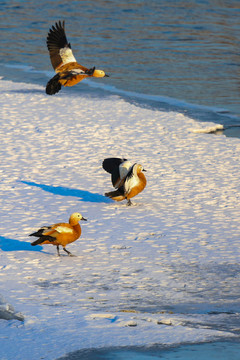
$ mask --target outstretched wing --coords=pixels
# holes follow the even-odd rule
[[[60,20],[57,24],[56,22],[49,31],[47,38],[47,45],[49,52],[52,65],[55,70],[61,65],[63,65],[72,62],[76,62],[76,60],[72,52],[70,43],[68,43],[65,32],[65,22]]]
[[[125,161],[119,166],[119,172],[121,181],[122,180],[126,178],[128,176],[129,172],[130,171],[131,171],[133,166],[131,162],[127,160]]]
[[[115,168],[119,168],[119,165],[123,163],[127,159],[115,158],[108,158],[104,160],[102,164],[103,169],[109,173],[111,173],[117,169]]]
[[[105,171],[111,173],[111,177],[112,183],[115,188],[120,188],[123,184],[126,177],[132,165],[127,159],[113,158],[108,158],[104,160],[102,165]]]

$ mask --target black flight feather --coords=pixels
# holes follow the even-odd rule
[[[55,50],[58,49],[58,50],[62,48],[67,47],[71,48],[71,47],[70,43],[68,43],[65,32],[65,27],[64,29],[65,23],[64,21],[59,21],[57,24],[56,22],[54,27],[53,25],[52,27],[49,31],[47,38],[47,45],[48,49],[50,52]]]
[[[53,78],[49,80],[46,86],[46,92],[48,95],[52,95],[59,92],[61,89],[61,85],[59,81],[60,77],[59,73],[58,75],[57,73]]]
[[[31,234],[29,236],[41,237],[42,236],[44,231],[52,229],[51,228],[51,226],[44,226],[42,227],[38,230],[38,231]]]
[[[114,187],[115,187],[115,185],[119,179],[120,177],[119,167],[123,162],[127,161],[127,159],[113,158],[108,158],[103,161],[102,166],[104,170],[111,174],[111,180]]]
[[[44,235],[42,236],[38,239],[30,244],[33,246],[37,246],[35,245],[41,244],[46,241],[48,241],[52,242],[56,240],[57,239],[49,235]],[[30,236],[32,236],[31,234]]]
[[[127,161],[127,159],[113,158],[108,158],[104,160],[102,164],[103,169],[109,173],[111,173],[117,169],[115,168],[119,168],[119,165],[126,161]]]

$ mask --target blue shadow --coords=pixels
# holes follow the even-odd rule
[[[0,249],[3,251],[38,251],[38,252],[42,250],[43,249],[42,246],[36,245],[37,246],[32,246],[31,243],[23,241],[15,240],[17,239],[12,239],[0,236]]]
[[[25,181],[19,181],[30,186],[34,186],[40,188],[45,191],[49,192],[53,194],[64,196],[70,196],[79,198],[82,201],[88,202],[92,202],[101,203],[99,202],[106,203],[110,203],[113,201],[112,200],[100,194],[94,193],[85,190],[66,188],[68,187],[56,186],[50,186],[42,184],[38,184],[33,182]]]

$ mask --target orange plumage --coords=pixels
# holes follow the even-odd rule
[[[45,226],[39,229],[38,231],[31,234],[29,236],[39,237],[39,239],[30,244],[34,246],[37,245],[51,244],[57,246],[57,252],[60,257],[59,248],[60,244],[64,251],[68,253],[68,255],[73,255],[66,249],[66,245],[75,241],[81,236],[81,228],[78,221],[82,220],[87,221],[80,213],[73,213],[69,219],[69,223],[59,223],[49,226]]]
[[[143,174],[144,168],[139,164],[131,164],[127,159],[113,158],[109,158],[104,160],[102,165],[105,171],[109,172],[111,174],[112,184],[117,190],[106,193],[105,192],[105,196],[109,197],[116,201],[128,200],[128,205],[131,205],[131,201],[130,199],[140,193],[145,188],[147,181],[145,175]]]
[[[46,88],[46,94],[52,95],[60,91],[61,86],[73,86],[87,77],[103,77],[107,76],[103,70],[98,70],[94,68],[89,69],[79,64],[76,60],[71,49],[71,45],[67,40],[64,27],[65,23],[60,21],[49,30],[47,38],[47,45],[49,52],[51,62],[56,74],[53,78],[48,81]]]

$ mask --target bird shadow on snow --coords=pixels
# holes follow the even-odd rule
[[[15,89],[13,90],[9,90],[6,92],[10,93],[14,93],[29,94],[42,94],[45,92],[41,89]]]
[[[31,186],[34,186],[40,188],[45,191],[49,192],[56,195],[67,196],[77,197],[78,198],[82,201],[88,202],[92,202],[101,203],[99,202],[106,203],[112,203],[112,200],[100,194],[96,193],[92,193],[88,191],[79,189],[73,189],[65,187],[59,186],[51,186],[43,184],[38,184],[34,182],[25,181],[21,181],[21,183]]]
[[[33,251],[38,252],[42,250],[43,249],[42,246],[36,245],[38,246],[33,247],[30,242],[21,241],[14,239],[7,238],[2,236],[0,236],[0,249],[3,251],[9,252],[10,251]]]

